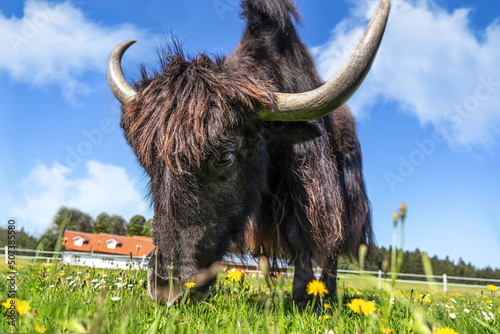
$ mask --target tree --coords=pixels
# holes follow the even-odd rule
[[[110,234],[121,235],[126,235],[127,228],[127,224],[126,220],[122,217],[118,215],[114,215],[109,218],[109,232]]]
[[[153,218],[147,220],[145,224],[143,232],[143,236],[152,237],[152,228]]]
[[[24,227],[21,227],[21,231],[16,231],[15,236],[16,236],[15,243],[16,247],[19,248],[32,249],[36,247],[37,241],[35,237],[24,231]],[[8,229],[0,228],[0,247],[4,247],[4,246],[8,245]]]
[[[72,230],[82,232],[92,232],[94,224],[93,218],[87,214],[75,209],[70,209],[64,206],[57,211],[57,212],[50,227],[49,227],[39,243],[36,249],[51,250],[60,249],[63,234],[65,230]]]
[[[83,232],[92,233],[94,228],[94,220],[91,216],[76,209],[70,209],[71,219],[67,227],[67,230]]]
[[[140,236],[144,235],[146,219],[141,215],[135,215],[130,221],[127,226],[127,230],[126,234],[130,237],[135,235]]]
[[[106,212],[102,212],[97,218],[95,222],[93,232],[94,234],[103,233],[110,233],[110,217]]]

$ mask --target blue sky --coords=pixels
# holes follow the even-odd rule
[[[166,36],[172,32],[182,41],[186,52],[228,54],[240,39],[243,28],[237,0],[146,1],[51,1],[1,1],[0,8],[0,142],[0,220],[16,217],[19,226],[38,234],[44,231],[59,206],[71,206],[95,216],[104,211],[130,219],[136,213],[152,216],[145,199],[147,180],[126,143],[119,127],[119,106],[107,86],[105,75],[106,58],[115,44],[128,39],[139,40],[124,57],[123,66],[127,78],[137,78],[140,63],[152,68],[157,65],[156,48],[166,43]],[[392,213],[402,201],[407,204],[406,248],[424,250],[443,259],[447,255],[456,262],[460,257],[477,266],[500,267],[500,158],[498,152],[500,120],[500,7],[497,1],[395,0],[383,44],[370,74],[349,103],[357,118],[359,135],[364,156],[365,177],[373,211],[375,236],[380,247],[391,243]],[[339,69],[357,43],[377,3],[371,0],[327,1],[297,0],[303,19],[300,35],[313,54],[321,74],[326,80]]]

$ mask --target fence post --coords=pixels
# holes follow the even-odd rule
[[[36,264],[38,255],[39,255],[39,251],[40,251],[38,248],[35,255],[34,264]]]
[[[378,290],[381,290],[382,278],[382,270],[379,269],[378,272]]]
[[[447,274],[443,274],[443,291],[446,295],[447,291]]]
[[[7,267],[8,261],[8,247],[6,244],[5,249],[5,262],[4,262]]]

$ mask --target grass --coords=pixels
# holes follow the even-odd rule
[[[490,291],[485,289],[453,287],[447,295],[438,290],[436,286],[396,282],[396,274],[389,283],[384,281],[381,290],[376,289],[376,278],[361,276],[348,276],[346,280],[340,280],[336,295],[320,301],[318,308],[300,311],[293,305],[291,279],[279,279],[270,287],[262,280],[221,272],[209,298],[200,302],[190,300],[189,291],[171,307],[154,304],[148,296],[146,271],[101,269],[82,267],[70,267],[54,262],[33,264],[29,263],[19,264],[15,267],[17,291],[17,317],[11,325],[8,310],[11,301],[7,299],[9,293],[8,268],[2,263],[0,271],[0,301],[5,307],[0,306],[0,331],[30,333],[42,332],[53,333],[285,333],[420,333],[432,334],[477,333],[500,333],[499,319],[500,315],[498,290],[492,285]],[[406,207],[401,205],[399,214],[394,214],[393,252],[391,261],[393,272],[399,272],[401,267],[403,243],[396,252],[396,226],[401,218],[403,242]],[[432,268],[427,255],[423,252],[423,265],[426,273],[432,276]],[[364,258],[360,257],[361,269]]]
[[[341,281],[337,301],[328,301],[331,308],[320,307],[313,312],[307,311],[300,312],[294,307],[290,280],[279,280],[276,287],[267,287],[263,281],[248,277],[234,283],[222,272],[210,298],[202,302],[194,302],[188,297],[170,308],[152,303],[147,294],[146,271],[99,270],[85,267],[70,267],[54,264],[21,265],[17,267],[18,298],[29,302],[31,309],[16,318],[16,331],[31,333],[44,330],[48,333],[194,333],[198,332],[231,333],[325,333],[332,329],[334,333],[380,333],[380,327],[390,328],[393,333],[432,333],[432,328],[437,329],[448,327],[459,333],[500,333],[497,319],[500,315],[498,305],[499,299],[495,292],[483,291],[472,294],[451,293],[447,295],[437,292],[411,290],[391,289],[390,284],[380,291],[370,287],[371,283],[361,287],[358,280]],[[346,305],[356,298],[374,302],[375,311],[365,315],[356,313]],[[3,333],[13,331],[7,320],[7,308],[1,307],[0,329]],[[2,284],[0,290],[0,301],[6,301],[7,284]],[[0,276],[6,282],[7,268],[2,266]],[[482,312],[486,312],[491,320],[487,321]],[[496,320],[491,319],[490,312]]]

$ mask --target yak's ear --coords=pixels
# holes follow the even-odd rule
[[[309,141],[321,136],[322,133],[320,129],[314,121],[308,121],[306,122],[268,122],[266,129],[264,132],[264,140],[273,146],[278,146],[287,145]]]

